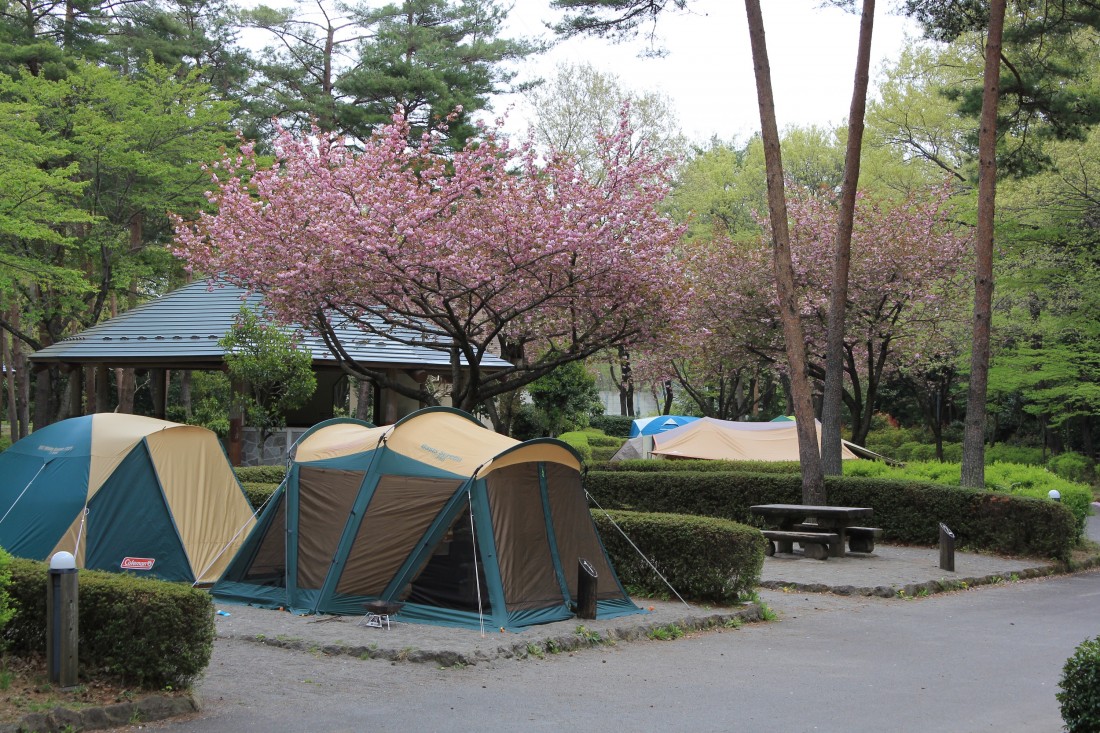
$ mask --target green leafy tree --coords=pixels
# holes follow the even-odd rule
[[[983,486],[985,440],[993,294],[993,250],[998,166],[1015,175],[1035,172],[1047,163],[1043,142],[1055,139],[1080,139],[1089,126],[1100,120],[1100,97],[1088,74],[1094,67],[1095,32],[1100,26],[1100,14],[1089,0],[1036,4],[1023,1],[991,0],[988,4],[953,0],[907,0],[906,11],[921,22],[928,36],[944,41],[979,38],[984,60],[983,72],[972,84],[948,91],[964,114],[978,117],[978,191],[974,318],[963,456],[963,486]]]
[[[325,2],[301,3],[295,8],[277,10],[264,6],[241,13],[244,25],[268,31],[273,39],[256,70],[261,72],[250,103],[259,117],[278,117],[287,127],[306,128],[315,118],[322,129],[366,140],[375,126],[390,122],[398,108],[417,139],[457,109],[462,110],[449,123],[448,142],[459,147],[474,133],[470,115],[488,107],[491,94],[508,91],[515,74],[508,65],[542,48],[533,42],[502,37],[507,9],[493,0],[406,0],[379,8],[366,4],[331,6]]]
[[[636,92],[624,87],[618,76],[601,71],[587,63],[561,63],[548,81],[530,90],[525,96],[534,113],[533,129],[536,141],[554,151],[575,156],[580,167],[588,177],[595,179],[602,175],[599,164],[600,152],[607,138],[613,136],[621,122],[622,105],[629,106],[627,118],[632,130],[632,145],[636,148],[646,145],[651,150],[680,159],[685,157],[687,145],[679,127],[676,111],[669,97],[652,92]]]
[[[596,378],[582,362],[575,361],[560,366],[529,384],[527,391],[540,415],[548,434],[554,437],[565,431],[586,427],[591,416],[602,413],[603,409],[599,397]]]
[[[305,405],[316,389],[316,380],[312,368],[312,356],[308,352],[298,349],[289,335],[278,328],[268,325],[250,310],[243,308],[234,327],[219,343],[226,352],[225,360],[230,380],[241,385],[242,389],[236,396],[245,412],[247,423],[261,431],[261,446],[273,431],[285,427],[285,412]]]
[[[222,99],[241,103],[251,74],[251,60],[247,51],[238,44],[239,29],[233,7],[225,0],[143,0],[139,2],[121,3],[115,8],[111,32],[107,35],[103,62],[127,75],[140,74],[149,60],[173,71],[180,78],[194,72]],[[249,120],[241,119],[247,135],[251,126]]]
[[[74,61],[63,76],[54,80],[24,71],[14,78],[0,78],[0,112],[12,122],[0,135],[14,142],[2,165],[12,173],[0,185],[0,225],[7,235],[0,242],[0,256],[17,266],[0,274],[11,285],[20,319],[0,315],[0,325],[33,351],[98,322],[111,308],[112,302],[133,306],[142,295],[155,294],[181,276],[180,267],[167,250],[171,227],[168,216],[172,210],[193,210],[204,203],[203,191],[208,181],[200,166],[233,138],[227,126],[232,112],[193,71],[182,76],[154,63],[147,63],[140,74],[128,79],[110,68]],[[62,376],[52,368],[37,375],[34,424],[40,427],[62,415]]]

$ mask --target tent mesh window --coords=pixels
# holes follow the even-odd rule
[[[286,588],[286,493],[279,496],[274,515],[250,565],[249,565],[241,581],[272,587]]]
[[[483,564],[479,561],[475,562],[475,554],[478,550],[472,531],[468,505],[453,522],[427,561],[411,583],[406,601],[410,602],[463,611],[479,612],[478,589],[481,593],[481,610],[488,614],[491,610]]]

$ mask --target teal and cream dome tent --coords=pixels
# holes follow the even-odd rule
[[[131,572],[168,580],[210,584],[220,576],[254,524],[254,514],[215,434],[204,428],[128,414],[103,413],[63,420],[40,429],[0,453],[0,547],[19,557],[46,560],[59,551],[72,552],[81,568]]]
[[[427,408],[384,428],[340,418],[317,425],[298,442],[287,477],[261,514],[256,527],[212,591],[219,600],[286,609],[301,613],[363,614],[368,602],[401,604],[398,620],[456,626],[514,629],[572,618],[577,600],[579,560],[586,560],[597,574],[597,618],[643,612],[629,598],[615,574],[592,521],[583,488],[580,459],[568,445],[555,439],[538,439],[522,443],[489,430],[468,414],[449,408]]]

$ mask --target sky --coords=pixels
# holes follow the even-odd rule
[[[678,112],[681,129],[688,138],[702,143],[715,136],[724,141],[743,141],[760,127],[744,4],[733,0],[689,0],[687,10],[663,15],[654,29],[668,54],[658,59],[639,56],[650,45],[643,39],[619,45],[599,38],[577,38],[562,42],[550,52],[522,63],[518,79],[551,78],[558,63],[589,63],[602,72],[616,75],[624,87],[638,93],[655,92],[669,96]],[[848,117],[860,16],[833,8],[819,8],[820,0],[769,0],[762,4],[779,126],[839,125]],[[885,61],[895,61],[909,36],[919,36],[914,23],[880,9],[876,14],[872,48],[872,94],[877,71]],[[561,16],[550,9],[548,0],[517,0],[509,18],[508,36],[551,36],[543,24]],[[522,135],[529,123],[529,113],[519,95],[509,95],[494,99],[495,113],[510,107],[508,132]]]

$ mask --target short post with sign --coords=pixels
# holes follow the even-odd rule
[[[941,522],[939,526],[940,531],[939,538],[940,560],[939,567],[944,570],[954,572],[955,568],[955,535],[946,525]]]
[[[78,685],[78,645],[79,639],[78,616],[78,574],[74,556],[67,552],[57,552],[50,560],[47,588],[47,656],[49,679],[64,689]]]

